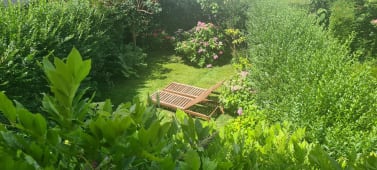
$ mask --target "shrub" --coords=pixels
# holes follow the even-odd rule
[[[96,1],[81,0],[75,1],[48,1],[33,0],[23,4],[17,3],[6,6],[1,5],[0,28],[0,73],[0,88],[6,91],[7,95],[14,99],[27,104],[24,106],[33,111],[38,111],[38,104],[41,99],[41,94],[47,87],[47,82],[39,75],[43,74],[38,63],[45,57],[58,56],[64,56],[73,47],[80,49],[85,58],[90,57],[95,61],[92,70],[88,78],[90,85],[107,83],[111,84],[114,78],[121,76],[129,77],[135,75],[137,67],[143,65],[146,56],[138,47],[132,48],[126,45],[135,40],[131,38],[127,41],[127,35],[131,32],[137,34],[145,30],[136,28],[131,31],[129,27],[131,25],[139,27],[150,24],[133,25],[132,22],[146,21],[150,22],[150,15],[138,13],[135,4],[124,4],[118,8],[105,8],[103,5],[95,4]],[[159,11],[158,4],[153,3],[151,9]],[[137,16],[131,19],[125,11]],[[137,51],[134,56],[130,54]],[[129,20],[121,20],[126,17]],[[143,18],[147,15],[149,18]]]
[[[376,79],[372,77],[369,64],[361,65],[354,61],[354,56],[349,55],[349,44],[341,44],[319,26],[315,25],[315,19],[308,17],[306,13],[272,1],[254,1],[250,10],[249,31],[250,35],[249,40],[251,60],[255,68],[249,73],[254,87],[258,92],[255,99],[258,107],[266,111],[268,119],[273,122],[291,121],[294,126],[306,127],[309,141],[318,142],[333,156],[337,157],[357,154],[367,154],[375,149],[376,143],[374,130],[377,119],[374,115],[377,108],[375,104],[377,94],[375,90],[377,84]]]
[[[246,29],[247,14],[247,10],[249,7],[249,0],[197,0],[205,16],[207,17],[208,21],[212,22],[219,26],[223,28],[232,28],[244,30]]]
[[[221,32],[211,23],[205,23],[199,21],[195,27],[189,31],[183,33],[183,41],[177,42],[175,49],[177,53],[181,54],[185,60],[191,63],[201,67],[205,66],[210,67],[216,64],[219,59],[224,53],[224,45],[222,41],[223,36]],[[176,38],[179,39],[181,38]]]
[[[39,75],[43,74],[38,63],[45,57],[52,56],[58,56],[65,55],[74,46],[81,50],[85,56],[90,56],[97,62],[93,67],[92,77],[100,78],[103,68],[103,64],[108,54],[106,48],[109,37],[104,34],[105,30],[98,24],[102,22],[104,18],[96,9],[92,8],[88,1],[67,1],[69,2],[57,1],[49,2],[36,0],[23,4],[17,3],[6,6],[0,6],[0,10],[2,14],[0,17],[0,33],[2,36],[0,38],[0,55],[1,59],[0,66],[0,83],[8,82],[1,87],[8,95],[17,100],[27,104],[26,107],[33,110],[37,110],[37,104],[41,99],[40,95],[46,88],[47,82]],[[35,103],[28,101],[36,101]]]
[[[256,107],[253,95],[256,93],[252,87],[251,81],[249,76],[249,70],[251,66],[250,62],[248,58],[239,56],[237,61],[234,62],[233,66],[237,69],[238,73],[237,75],[233,76],[230,80],[225,82],[220,94],[220,102],[228,112],[237,115],[251,115],[256,112]]]
[[[329,29],[333,32],[334,36],[341,40],[346,40],[352,35],[352,31],[354,31],[355,19],[355,6],[354,2],[351,2],[342,0],[338,0],[332,3],[331,11],[331,15],[329,19]]]
[[[215,129],[214,121],[205,122],[189,117],[186,113],[179,111],[174,115],[160,113],[152,106],[146,106],[135,99],[134,104],[124,102],[114,109],[110,101],[95,103],[88,99],[82,98],[86,91],[79,86],[89,73],[91,66],[91,60],[83,60],[78,51],[74,48],[65,61],[55,57],[53,65],[48,59],[44,59],[42,65],[50,86],[51,93],[45,93],[42,104],[43,114],[29,112],[19,103],[14,103],[5,96],[3,92],[0,92],[0,113],[9,121],[0,125],[0,163],[4,169],[211,169],[249,169],[253,168],[262,169],[310,169],[314,167],[322,169],[339,169],[340,165],[332,159],[321,148],[315,147],[304,140],[305,129],[298,129],[292,133],[290,124],[286,123],[270,125],[265,121],[251,117],[240,116],[228,125],[220,132]],[[370,156],[360,157],[360,161],[354,164],[353,168],[376,168],[376,154],[371,152]]]

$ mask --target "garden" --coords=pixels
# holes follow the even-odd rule
[[[367,0],[136,0],[118,1],[114,0],[10,1],[0,3],[0,153],[0,169],[222,169],[377,169],[377,12],[377,1]],[[215,100],[223,112],[218,111],[208,120],[193,116],[180,109],[166,109],[153,102],[150,96],[173,82],[209,89],[223,80],[222,86],[209,96],[209,101]],[[212,109],[200,105],[196,106],[200,113],[209,115]]]

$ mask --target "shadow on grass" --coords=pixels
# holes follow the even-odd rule
[[[230,50],[225,50],[228,52],[226,52],[217,59],[214,64],[216,66],[221,66],[219,67],[230,64],[232,59],[231,55]],[[188,61],[188,59],[186,60],[184,60],[183,63],[189,66],[191,66],[197,68],[201,68],[198,64]]]
[[[118,105],[121,103],[131,101],[139,94],[139,89],[146,88],[146,80],[157,80],[166,79],[168,73],[173,70],[165,67],[164,68],[164,64],[172,62],[172,57],[175,51],[169,50],[155,50],[155,51],[148,53],[148,57],[146,60],[147,66],[144,68],[138,70],[138,77],[122,78],[114,80],[114,86],[110,87],[101,87],[102,90],[104,90],[102,95],[99,97],[101,101],[110,98],[113,104]]]

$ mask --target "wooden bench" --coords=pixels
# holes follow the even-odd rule
[[[176,110],[176,109],[180,109],[187,113],[191,115],[200,117],[204,119],[209,120],[210,118],[215,112],[218,108],[222,109],[217,105],[215,109],[208,115],[190,110],[191,107],[199,103],[209,101],[207,98],[213,91],[222,85],[223,81],[222,81],[208,89],[205,89],[189,85],[174,82],[168,85],[167,87],[160,91],[153,93],[151,96],[152,101],[156,104],[160,104],[162,106]]]

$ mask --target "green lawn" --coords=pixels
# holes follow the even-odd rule
[[[142,100],[146,101],[148,95],[164,87],[173,81],[192,85],[205,88],[210,87],[220,81],[228,79],[235,74],[235,72],[231,64],[227,62],[221,66],[210,68],[197,68],[184,64],[180,57],[176,56],[172,51],[159,51],[148,54],[148,61],[147,59],[148,66],[143,70],[138,73],[140,77],[136,78],[118,80],[111,89],[103,94],[105,98],[110,98],[115,105],[123,102],[132,101],[133,97],[138,97]]]

